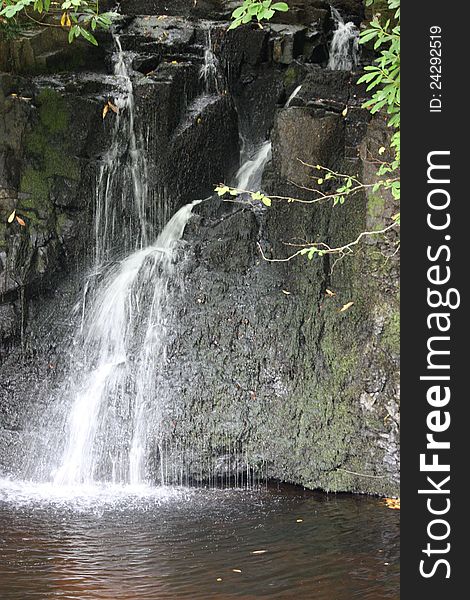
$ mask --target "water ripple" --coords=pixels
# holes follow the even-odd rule
[[[70,598],[84,600],[218,600],[271,598],[277,600],[301,599],[328,600],[397,600],[399,596],[399,513],[388,510],[377,500],[344,496],[328,496],[287,489],[258,492],[109,486],[87,489],[54,490],[53,486],[22,484],[1,480],[0,485],[0,598],[7,600],[44,600]]]

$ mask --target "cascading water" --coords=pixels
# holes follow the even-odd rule
[[[148,228],[156,224],[147,222],[146,213],[148,189],[147,182],[147,166],[142,135],[135,126],[135,104],[133,86],[131,78],[131,63],[133,55],[123,51],[119,36],[115,35],[114,73],[123,93],[114,100],[117,113],[114,117],[112,137],[113,143],[103,159],[98,176],[94,218],[95,233],[95,264],[99,265],[116,255],[116,243],[119,243],[119,251],[124,254],[148,245]]]
[[[209,22],[205,28],[205,39],[204,62],[200,70],[200,78],[204,80],[206,94],[219,93],[218,74],[219,62],[213,48],[211,24]]]
[[[289,97],[285,105],[285,108],[289,108],[289,107],[296,96],[298,95],[302,88],[302,85],[298,85]]]
[[[242,165],[236,174],[235,183],[235,188],[246,191],[257,191],[261,187],[264,170],[272,155],[272,146],[271,141],[267,140],[261,145],[254,154],[252,158],[248,158]]]
[[[145,460],[150,423],[158,425],[158,404],[161,380],[159,376],[166,359],[165,334],[165,311],[168,307],[169,283],[174,274],[173,264],[174,250],[196,203],[192,203],[179,210],[167,224],[154,245],[132,254],[109,271],[92,306],[88,309],[79,359],[85,366],[78,379],[69,383],[69,392],[74,398],[68,425],[68,438],[61,465],[53,478],[58,485],[88,484],[98,480],[137,485],[146,482]]]
[[[112,133],[111,149],[104,158],[98,177],[95,210],[95,243],[93,275],[88,279],[80,306],[81,321],[77,327],[69,354],[68,374],[58,391],[45,391],[49,406],[24,470],[25,477],[37,481],[53,481],[56,486],[72,487],[84,484],[105,483],[138,485],[151,481],[166,482],[156,472],[158,468],[159,429],[162,400],[165,396],[164,368],[166,359],[166,321],[170,303],[170,289],[179,285],[178,274],[174,267],[175,252],[196,201],[180,209],[169,221],[155,241],[158,222],[148,218],[148,191],[146,154],[142,135],[136,126],[135,107],[131,68],[132,54],[123,51],[120,40],[115,37],[114,71],[123,93],[114,101],[118,111]],[[150,440],[152,444],[152,466],[148,465]]]
[[[338,70],[349,71],[357,67],[359,60],[359,30],[353,22],[349,22],[345,23],[337,9],[331,6],[332,17],[335,23],[335,29],[329,50],[328,70]]]

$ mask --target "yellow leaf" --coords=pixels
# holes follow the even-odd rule
[[[396,510],[400,510],[400,499],[398,498],[384,498],[384,501],[386,505],[389,509]]]
[[[69,29],[72,25],[72,24],[69,14],[67,14],[66,24]]]
[[[106,104],[103,109],[102,116],[102,117],[104,120],[109,110],[109,106],[110,105]]]
[[[334,297],[336,294],[332,291],[329,289],[324,290],[326,291],[326,295],[328,295],[330,297]]]
[[[354,304],[354,302],[352,301],[347,303],[340,309],[339,313],[344,312],[351,308]]]
[[[68,16],[66,12],[64,12],[61,17],[61,19],[60,23],[62,27],[64,27],[66,23],[67,16]]]
[[[178,64],[178,61],[174,60],[170,63],[173,64]]]
[[[264,196],[263,195],[262,202],[263,204],[268,207],[271,207],[272,203],[271,198]]]
[[[17,222],[23,227],[27,226],[26,225],[25,221],[20,217],[17,214],[16,218]]]
[[[120,113],[119,112],[119,108],[110,101],[108,99],[108,103],[107,104],[109,108],[110,109],[116,114]]]
[[[342,114],[345,118],[348,112],[348,108],[347,105],[343,111],[342,110]]]
[[[379,155],[383,155],[385,151],[385,147],[381,146],[383,147],[379,148]]]
[[[10,224],[14,221],[16,214],[16,210],[15,210],[9,215],[8,219],[8,223]]]

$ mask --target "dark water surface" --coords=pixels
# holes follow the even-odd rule
[[[202,600],[255,599],[374,600],[399,598],[399,513],[385,508],[379,500],[347,496],[322,495],[289,488],[255,491],[188,490],[182,489],[129,491],[122,488],[60,492],[47,486],[22,486],[0,481],[0,600],[45,600],[58,598],[122,600]]]

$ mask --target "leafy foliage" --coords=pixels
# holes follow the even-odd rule
[[[393,19],[388,19],[384,22],[378,13],[374,16],[369,25],[361,34],[360,43],[364,44],[374,42],[374,49],[381,52],[373,64],[365,67],[366,73],[359,79],[358,84],[367,83],[367,91],[375,90],[372,96],[364,105],[373,114],[385,109],[389,116],[389,126],[395,129],[391,139],[391,148],[394,154],[392,162],[382,162],[376,174],[380,177],[388,175],[387,179],[378,182],[377,189],[381,187],[390,189],[395,199],[400,200],[400,180],[392,175],[398,173],[400,166],[400,0],[388,0],[388,7],[393,13]],[[366,5],[373,5],[374,0],[366,0]]]
[[[273,2],[273,0],[244,0],[243,5],[235,9],[232,14],[233,21],[228,29],[234,29],[255,19],[259,23],[264,20],[269,20],[274,16],[276,12],[285,12],[289,10],[289,5],[285,2]]]
[[[64,0],[60,1],[48,0],[0,0],[0,16],[9,21],[15,22],[23,15],[40,25],[47,26],[59,26],[46,20],[38,20],[36,16],[41,19],[47,17],[60,18],[60,26],[69,30],[68,38],[70,43],[76,38],[81,37],[94,45],[98,45],[97,41],[92,32],[98,29],[107,30],[110,26],[115,13],[110,12],[100,13],[99,6],[99,0]]]

